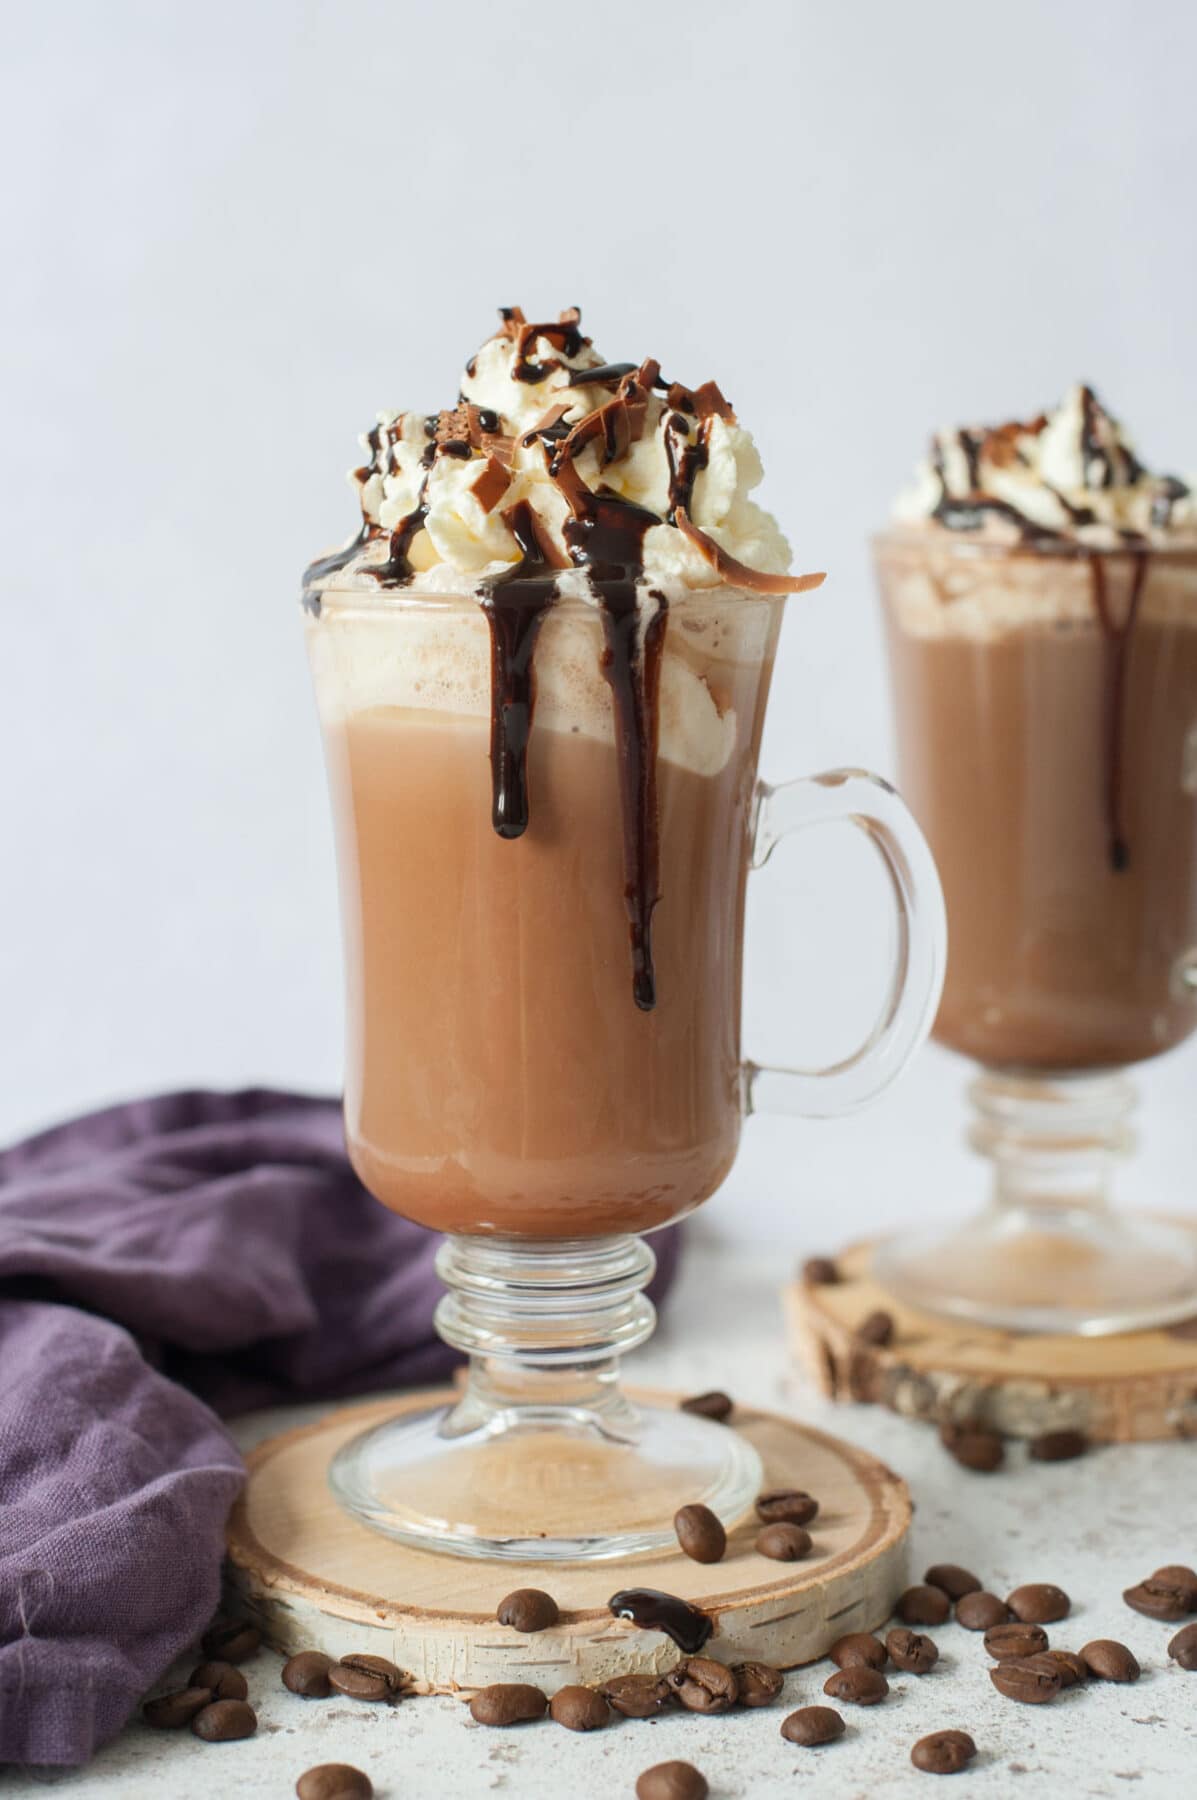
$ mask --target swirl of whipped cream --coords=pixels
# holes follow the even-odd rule
[[[373,582],[432,591],[483,589],[529,561],[515,524],[527,508],[540,561],[553,572],[558,593],[589,596],[602,579],[593,559],[581,553],[579,520],[588,518],[597,495],[610,496],[639,521],[635,579],[668,599],[690,590],[724,586],[783,593],[817,585],[823,577],[789,576],[790,549],[774,518],[748,497],[763,476],[754,442],[713,382],[693,390],[662,379],[657,362],[606,364],[581,331],[577,308],[548,323],[527,322],[518,308],[503,311],[501,328],[466,365],[457,406],[435,414],[385,413],[362,442],[369,459],[350,476],[359,493],[363,522],[358,538],[308,570],[307,589],[367,575]]]
[[[1099,548],[1175,541],[1177,537],[1197,536],[1197,495],[1191,482],[1149,472],[1137,457],[1128,436],[1086,385],[1075,385],[1055,411],[1026,422],[937,432],[914,483],[893,507],[898,520],[1021,540],[1071,540]]]

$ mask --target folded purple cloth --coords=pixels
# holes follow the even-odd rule
[[[365,1193],[347,1164],[336,1103],[266,1091],[167,1095],[113,1108],[63,1125],[0,1154],[0,1762],[80,1763],[121,1728],[145,1690],[198,1635],[217,1608],[225,1519],[243,1479],[242,1460],[215,1415],[282,1401],[322,1399],[435,1379],[456,1359],[433,1333],[436,1237],[390,1213]],[[677,1260],[675,1233],[657,1236],[659,1293]]]

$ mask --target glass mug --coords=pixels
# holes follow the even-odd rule
[[[1090,1334],[1143,1328],[1197,1313],[1197,1232],[1113,1208],[1110,1175],[1131,1140],[1127,1122],[1135,1098],[1124,1068],[1176,1048],[1197,1029],[1197,549],[1004,544],[941,530],[891,528],[873,544],[889,640],[902,787],[928,836],[945,888],[953,950],[934,1036],[978,1064],[971,1141],[995,1166],[989,1206],[954,1229],[898,1235],[878,1254],[878,1278],[916,1305],[1007,1328]]]
[[[851,769],[771,788],[756,782],[757,755],[784,602],[722,589],[670,605],[660,662],[654,792],[660,900],[650,918],[656,1003],[647,1010],[634,994],[620,772],[599,609],[564,597],[545,615],[536,644],[534,717],[527,747],[528,829],[507,839],[491,825],[491,626],[476,597],[326,588],[308,607],[307,638],[326,752],[340,870],[347,987],[346,1139],[355,1170],[378,1200],[447,1237],[437,1267],[449,1291],[436,1314],[439,1334],[471,1359],[460,1403],[382,1424],[342,1450],[331,1475],[339,1500],[371,1525],[408,1542],[477,1556],[609,1557],[671,1544],[676,1506],[699,1499],[730,1521],[758,1492],[760,1459],[736,1433],[676,1410],[633,1406],[618,1387],[618,1357],[650,1335],[655,1315],[643,1292],[655,1262],[641,1236],[683,1216],[712,1194],[732,1167],[744,1115],[761,1109],[827,1116],[855,1109],[890,1083],[926,1036],[940,992],[944,951],[943,901],[927,845],[895,792],[876,777]],[[892,877],[899,951],[878,1022],[860,1052],[829,1069],[802,1073],[740,1061],[741,959],[746,877],[788,833],[847,819],[866,833]]]

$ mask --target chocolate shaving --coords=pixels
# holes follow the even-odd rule
[[[562,366],[561,357],[576,357],[589,342],[580,331],[580,308],[572,307],[563,311],[557,322],[525,322],[522,314],[515,308],[503,310],[503,333],[515,338],[516,350],[511,373],[514,380],[531,384],[542,382],[552,370]],[[541,364],[532,360],[530,353],[537,339],[545,339],[561,356],[546,358]]]
[[[684,507],[678,506],[676,514],[676,524],[683,534],[703,555],[729,585],[755,593],[776,595],[808,591],[818,588],[826,579],[825,572],[800,575],[772,574],[750,568],[726,551],[691,521]]]
[[[576,423],[561,447],[558,458],[563,461],[573,459],[591,442],[598,438],[603,439],[598,461],[602,467],[622,457],[643,435],[651,386],[659,365],[650,360],[622,378],[615,394]]]
[[[472,483],[472,490],[484,512],[490,513],[507,492],[510,486],[509,469],[495,456],[487,455],[481,467],[481,472]]]
[[[699,418],[703,420],[715,414],[729,424],[733,424],[737,422],[734,410],[714,381],[707,381],[694,391],[692,398]]]

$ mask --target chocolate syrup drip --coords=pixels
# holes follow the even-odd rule
[[[505,839],[519,838],[528,826],[527,749],[531,731],[535,693],[533,667],[535,643],[544,617],[556,599],[556,570],[546,561],[530,504],[523,499],[505,517],[522,552],[522,560],[493,582],[481,601],[490,626],[492,687],[490,756],[492,775],[492,820],[495,831]]]
[[[623,362],[602,365],[587,369],[573,369],[568,372],[567,385],[571,387],[585,385],[615,385],[627,375],[634,372],[639,365],[631,362]]]
[[[674,426],[675,415],[669,419],[669,427],[663,435],[669,470],[667,521],[676,525],[678,508],[682,507],[689,514],[695,480],[699,472],[707,466],[709,458],[708,443],[709,421],[704,421],[695,440],[691,441],[686,433],[684,418],[680,430]]]
[[[601,668],[613,697],[624,847],[625,892],[633,966],[633,997],[640,1010],[653,1010],[656,1000],[651,934],[653,913],[659,899],[659,845],[656,788],[659,674],[667,616],[665,601],[660,600],[641,637],[636,583],[643,570],[643,541],[648,530],[661,522],[657,515],[605,489],[583,495],[577,515],[564,523],[564,536],[574,564],[589,571],[601,606],[606,646]]]
[[[321,599],[318,590],[328,578],[349,564],[375,535],[375,529],[368,521],[364,521],[357,537],[338,550],[308,566],[303,575],[301,597],[304,610],[319,618],[321,610]]]
[[[517,351],[511,370],[512,379],[523,383],[536,384],[543,380],[552,369],[561,366],[557,358],[549,358],[543,363],[536,363],[528,353],[539,338],[543,338],[567,358],[577,357],[588,341],[581,332],[577,317],[567,317],[554,323],[518,323]],[[500,309],[505,322],[516,323],[514,316],[516,309]]]
[[[709,1616],[680,1597],[649,1588],[632,1588],[618,1591],[608,1600],[608,1608],[615,1617],[629,1620],[646,1629],[661,1631],[671,1638],[686,1655],[696,1655],[707,1642],[713,1629],[713,1621]]]
[[[1105,801],[1109,839],[1110,866],[1114,872],[1122,872],[1129,866],[1130,856],[1122,813],[1123,746],[1126,679],[1130,650],[1147,570],[1148,554],[1144,550],[1133,554],[1133,572],[1126,618],[1120,625],[1113,618],[1106,586],[1106,568],[1101,552],[1091,557],[1094,606],[1105,639],[1107,660]]]

